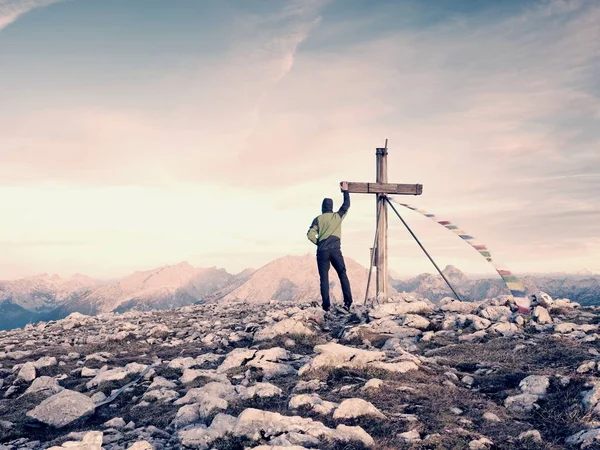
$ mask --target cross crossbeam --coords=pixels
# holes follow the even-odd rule
[[[348,191],[351,193],[364,193],[381,194],[404,195],[421,195],[424,187],[420,184],[406,184],[384,183],[353,182],[348,182]]]
[[[388,152],[386,139],[385,148],[376,148],[376,183],[360,182],[348,182],[348,191],[352,193],[363,193],[376,195],[377,226],[376,231],[377,235],[376,240],[375,256],[374,263],[372,259],[371,267],[376,266],[376,292],[378,296],[382,293],[386,298],[388,294],[388,258],[387,251],[388,247],[387,238],[388,226],[387,195],[421,195],[424,187],[420,184],[399,184],[387,182],[387,156]]]

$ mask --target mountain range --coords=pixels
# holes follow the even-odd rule
[[[578,274],[573,275],[567,274],[534,275],[527,275],[520,278],[528,294],[532,294],[541,290],[556,298],[568,298],[585,306],[600,305],[600,275],[582,276]],[[489,279],[472,279],[453,266],[448,266],[442,271],[446,277],[463,300],[475,301],[508,293],[506,286],[501,278]],[[453,296],[452,292],[440,276],[431,274],[422,274],[404,281],[393,280],[392,284],[397,291],[404,292],[415,292],[435,302],[439,301],[442,297]]]
[[[42,320],[56,320],[75,312],[92,315],[110,312],[124,312],[130,310],[147,311],[157,309],[169,309],[205,301],[215,295],[222,297],[242,284],[250,277],[253,271],[249,269],[235,275],[217,267],[205,268],[194,268],[190,264],[183,262],[173,266],[165,266],[152,270],[136,272],[120,280],[112,282],[100,282],[78,274],[68,279],[45,274],[13,281],[0,282],[0,329],[11,329]]]
[[[45,274],[12,281],[0,281],[0,330],[21,327],[28,323],[60,319],[74,312],[92,315],[114,312],[161,310],[213,301],[228,302],[240,301],[253,303],[274,301],[302,303],[320,300],[319,281],[313,254],[300,256],[286,256],[271,262],[258,270],[248,269],[236,275],[215,267],[196,268],[185,262],[134,273],[117,281],[103,282],[79,274],[67,279]],[[554,297],[565,297],[585,305],[600,305],[600,276],[579,277],[553,276],[525,276],[522,280],[528,292],[533,293],[542,290]],[[454,266],[447,266],[443,272],[463,300],[478,300],[508,293],[501,279],[471,279]],[[439,275],[423,274],[403,281],[390,278],[390,290],[392,294],[396,292],[414,292],[435,302],[453,294]],[[350,258],[345,260],[355,302],[363,303],[369,270]],[[341,291],[337,276],[332,268],[330,279],[332,302],[341,302]],[[374,295],[374,274],[369,295]]]

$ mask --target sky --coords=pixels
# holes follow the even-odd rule
[[[335,0],[0,0],[0,280],[47,272],[67,276],[78,272],[101,278],[121,277],[131,272],[186,261],[198,267],[219,266],[235,273],[247,267],[257,268],[283,255],[304,255],[315,250],[305,235],[325,196],[340,204],[339,181],[375,181],[375,149],[389,139],[389,182],[424,184],[423,196],[397,198],[445,217],[488,245],[494,257],[516,272],[600,271],[600,3],[596,0],[409,1]],[[400,211],[441,267],[450,263],[465,271],[485,274],[494,272],[485,260],[453,234],[412,211]],[[343,230],[343,254],[367,265],[375,227],[375,198],[355,193]],[[390,269],[403,276],[434,270],[394,215],[389,218]]]

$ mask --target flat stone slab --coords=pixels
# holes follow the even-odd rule
[[[27,416],[47,425],[57,428],[62,428],[70,424],[91,414],[95,411],[95,405],[92,399],[81,393],[70,390],[64,390],[43,401],[35,408],[27,413]]]
[[[24,395],[36,394],[43,395],[49,397],[62,391],[64,388],[60,386],[55,378],[45,376],[41,376],[43,377],[36,378],[30,386],[25,392]]]

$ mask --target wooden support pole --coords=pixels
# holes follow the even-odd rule
[[[376,290],[377,295],[383,294],[385,298],[388,294],[388,264],[387,255],[388,245],[387,241],[388,229],[388,216],[386,193],[378,193],[376,202],[379,219],[378,235],[377,240],[377,253]],[[376,165],[377,169],[376,176],[376,180],[377,184],[387,184],[387,141],[386,148],[376,148]]]

